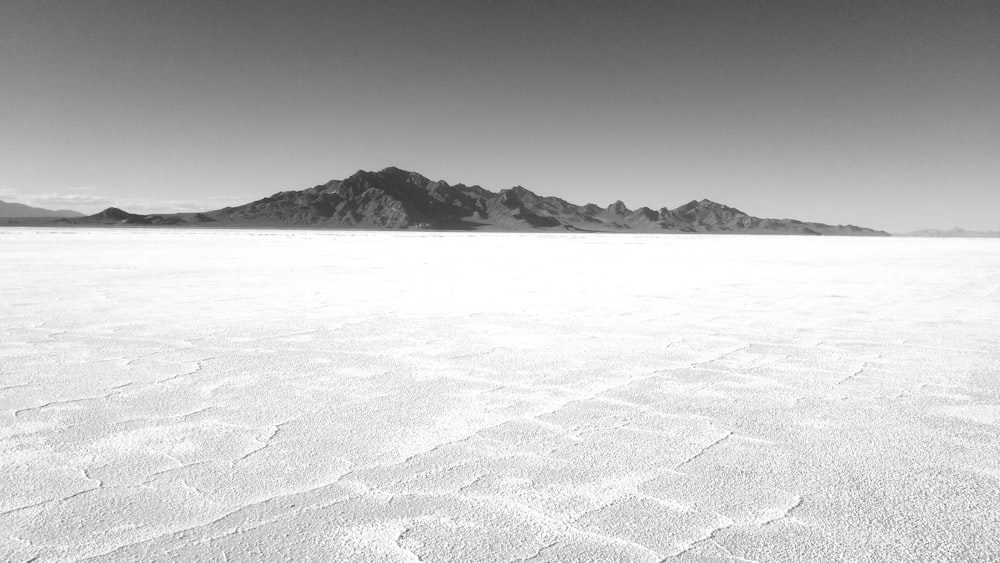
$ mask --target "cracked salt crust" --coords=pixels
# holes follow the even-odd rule
[[[881,560],[986,561],[1000,559],[1000,524],[992,514],[1000,504],[1000,350],[1000,241],[709,236],[629,236],[129,230],[0,229],[0,559],[15,561],[343,560],[362,561],[784,561]]]

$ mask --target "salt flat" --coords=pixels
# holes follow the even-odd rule
[[[78,229],[0,229],[0,561],[309,561],[996,561],[1000,551],[1000,240],[617,235]]]

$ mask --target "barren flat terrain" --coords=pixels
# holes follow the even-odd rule
[[[1000,240],[711,236],[0,228],[0,561],[845,561],[996,561],[1000,547]]]

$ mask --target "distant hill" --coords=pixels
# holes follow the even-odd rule
[[[112,225],[116,224],[133,225],[181,225],[189,222],[176,214],[158,215],[146,215],[134,214],[127,212],[115,207],[110,207],[96,214],[84,217],[75,221],[81,223],[95,223]]]
[[[285,191],[247,204],[194,214],[136,215],[114,208],[84,218],[65,220],[74,224],[178,225],[208,223],[214,226],[276,227],[289,226],[325,228],[481,230],[504,231],[571,231],[661,233],[719,233],[889,236],[884,232],[850,225],[836,226],[790,219],[764,219],[751,216],[737,209],[707,200],[692,201],[675,209],[662,208],[655,210],[645,207],[631,211],[619,200],[603,208],[595,204],[577,205],[556,197],[542,196],[520,186],[493,192],[479,186],[433,181],[417,173],[390,167],[377,172],[359,171],[350,177],[298,191]]]
[[[1000,238],[1000,231],[969,231],[956,227],[948,230],[930,229],[920,230],[908,233],[903,236],[946,238]]]
[[[48,218],[71,217],[83,217],[83,214],[75,211],[67,210],[52,210],[28,206],[23,204],[17,203],[0,201],[0,218]]]

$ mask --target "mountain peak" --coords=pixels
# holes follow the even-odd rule
[[[377,172],[369,173],[379,177],[387,178],[391,178],[400,182],[414,184],[424,188],[434,183],[428,178],[417,172],[407,170],[393,166],[389,166]]]
[[[111,206],[102,211],[88,217],[95,218],[117,220],[121,220],[128,219],[134,215],[119,208]]]
[[[699,200],[692,200],[686,204],[681,207],[699,207],[703,208],[710,207],[728,207],[723,204],[718,203],[708,199],[703,199]]]
[[[743,212],[724,204],[718,203],[708,199],[703,199],[701,200],[693,200],[685,204],[680,206],[673,211],[678,212],[690,212],[697,211],[701,212],[720,211],[729,211],[741,214],[745,214]]]
[[[395,166],[391,166],[383,168],[378,173],[391,174],[410,174],[412,171],[405,170]]]
[[[625,206],[624,202],[620,200],[616,200],[616,201],[608,206],[607,209],[608,212],[617,215],[627,215],[632,212]]]

